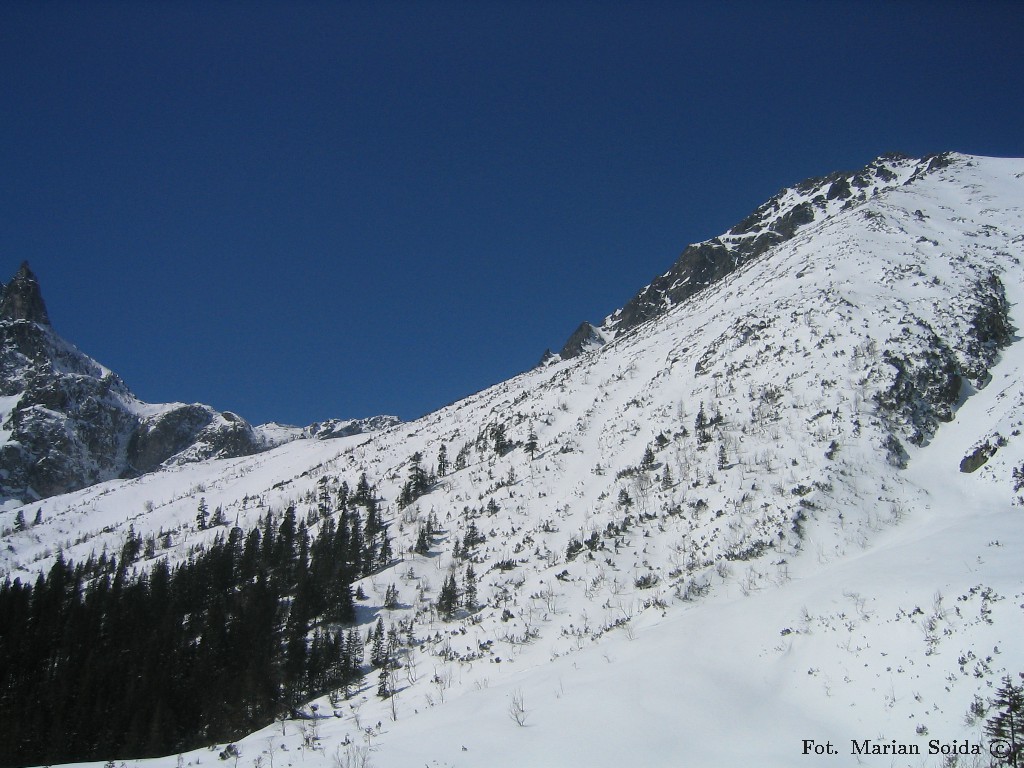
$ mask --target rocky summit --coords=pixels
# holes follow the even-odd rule
[[[949,165],[954,155],[946,153],[915,159],[895,152],[878,157],[862,169],[852,172],[835,172],[822,177],[815,177],[783,189],[723,235],[687,246],[671,268],[643,288],[621,308],[608,316],[597,327],[585,321],[572,334],[556,356],[548,352],[541,358],[542,365],[558,359],[572,359],[605,343],[680,304],[769,250],[793,238],[802,228],[859,205],[875,197]]]
[[[7,320],[25,320],[43,325],[49,325],[49,319],[36,276],[31,270],[27,262],[23,262],[11,282],[6,286],[0,286],[0,319]]]
[[[28,264],[23,262],[14,277],[0,292],[0,501],[30,501],[73,491],[110,479],[135,477],[165,466],[208,459],[244,456],[257,453],[291,439],[333,436],[274,425],[255,427],[233,412],[220,412],[204,404],[149,404],[138,400],[118,376],[59,336],[52,328],[38,280]],[[393,420],[345,422],[347,435],[392,424]]]

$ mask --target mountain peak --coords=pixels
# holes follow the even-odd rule
[[[858,172],[838,171],[822,177],[814,177],[783,189],[723,235],[687,247],[668,271],[656,277],[623,306],[596,325],[585,322],[578,327],[558,354],[542,358],[543,363],[577,357],[658,316],[736,271],[742,266],[795,236],[801,228],[834,216],[883,192],[903,185],[955,162],[959,156],[949,152],[917,159],[892,151],[876,158]]]
[[[0,294],[0,320],[26,320],[48,326],[50,323],[44,300],[43,300],[38,280],[32,271],[27,261],[23,261],[19,269],[9,284],[3,288]]]

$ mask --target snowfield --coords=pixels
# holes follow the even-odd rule
[[[154,557],[177,562],[227,529],[198,530],[195,519],[200,498],[244,531],[291,504],[306,516],[321,489],[367,475],[382,497],[397,560],[359,583],[367,598],[357,603],[360,631],[414,619],[415,642],[401,648],[388,699],[377,697],[378,672],[369,672],[353,697],[322,697],[303,708],[304,717],[280,721],[235,743],[126,764],[162,768],[228,763],[236,768],[464,766],[941,766],[959,749],[958,765],[988,765],[989,746],[971,706],[990,699],[1003,676],[1024,672],[1024,525],[1013,472],[1024,466],[1024,345],[1016,333],[998,350],[979,329],[991,319],[1002,289],[1012,326],[1024,329],[1024,161],[953,155],[943,168],[892,160],[898,183],[849,206],[823,200],[823,216],[690,300],[581,357],[527,372],[409,424],[332,440],[295,439],[261,455],[175,466],[131,480],[112,481],[1,513],[0,577],[32,579],[62,555],[77,562],[103,550],[118,551],[129,530],[157,540]],[[477,572],[480,608],[444,622],[434,607],[443,581],[453,569],[461,586],[469,561]],[[415,453],[434,468],[443,443],[452,466],[425,494],[404,508],[397,503]],[[432,514],[441,528],[426,555],[413,553],[418,530]],[[453,556],[472,524],[485,538],[466,559]],[[15,532],[17,513],[42,522]],[[390,585],[398,589],[397,608],[383,607]],[[972,453],[982,465],[969,473],[960,466]]]

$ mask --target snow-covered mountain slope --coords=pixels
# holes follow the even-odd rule
[[[61,555],[77,562],[103,550],[118,551],[129,531],[154,540],[150,560],[179,561],[226,530],[195,526],[199,500],[245,531],[292,504],[319,530],[318,499],[365,473],[382,498],[397,561],[362,580],[356,620],[364,633],[380,618],[388,625],[412,621],[413,639],[404,641],[381,699],[375,671],[351,698],[325,697],[305,708],[311,719],[280,722],[241,740],[223,756],[245,766],[640,765],[940,765],[928,744],[981,745],[976,699],[989,700],[1002,675],[1024,672],[1024,587],[1018,554],[1022,541],[1024,346],[1012,327],[1024,327],[1024,161],[948,155],[940,163],[899,160],[898,184],[835,206],[705,288],[590,353],[535,369],[409,424],[329,441],[294,441],[258,455],[174,466],[133,479],[111,481],[0,513],[5,537],[0,566],[11,578],[31,579]],[[469,563],[476,573],[479,608],[442,621],[436,601],[449,574],[464,587]],[[420,465],[435,468],[437,481],[406,505],[397,503]],[[893,744],[919,748],[920,757],[864,756],[857,749]],[[203,750],[151,761],[152,766],[199,765],[217,754]],[[426,554],[414,552],[428,519],[438,523]],[[839,754],[815,756],[829,742]]]
[[[854,172],[835,172],[824,177],[808,179],[790,188],[783,189],[725,234],[687,247],[668,271],[657,277],[621,308],[608,315],[598,327],[584,321],[573,333],[556,356],[547,351],[540,361],[545,364],[557,359],[569,359],[594,349],[679,304],[768,250],[791,238],[803,227],[859,205],[878,194],[899,186],[945,165],[950,159],[949,155],[937,155],[918,160],[894,153],[880,157],[861,170]]]
[[[139,401],[116,374],[79,351],[53,331],[37,279],[25,262],[7,287],[0,286],[0,503],[11,508],[22,502],[72,491],[98,482],[150,472],[162,466],[258,453],[295,438],[332,436],[330,430],[314,424],[318,431],[272,425],[253,427],[241,417],[200,404],[150,404]],[[395,423],[389,416],[335,423],[336,428],[356,433]]]

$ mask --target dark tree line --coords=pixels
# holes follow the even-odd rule
[[[339,494],[339,509],[323,518],[315,537],[310,535],[306,520],[298,521],[294,507],[247,532],[236,526],[187,561],[173,567],[158,559],[150,570],[136,574],[131,566],[139,554],[139,538],[130,535],[120,557],[101,556],[76,565],[61,558],[32,584],[7,580],[0,587],[0,719],[4,733],[0,743],[0,766],[134,758],[179,752],[205,743],[230,741],[261,727],[309,698],[352,685],[362,676],[363,643],[356,632],[338,628],[354,619],[352,582],[390,561],[390,546],[369,486],[347,498]],[[367,517],[363,522],[356,505],[362,505]]]

